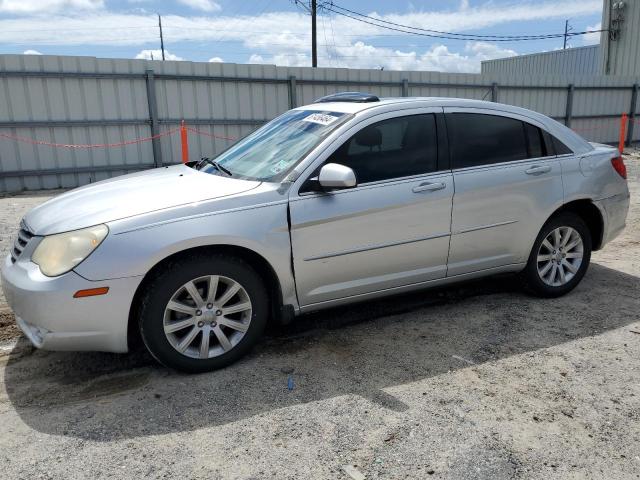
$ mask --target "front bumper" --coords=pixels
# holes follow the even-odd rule
[[[52,350],[127,352],[127,331],[129,312],[133,297],[143,277],[134,277],[102,281],[89,281],[72,271],[54,278],[44,276],[36,265],[30,261],[20,258],[14,264],[8,256],[4,261],[1,273],[2,287],[8,303],[16,315],[17,324],[36,347]],[[105,295],[81,298],[73,298],[74,293],[80,290],[108,286],[110,291]]]

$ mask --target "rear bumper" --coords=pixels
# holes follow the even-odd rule
[[[594,202],[602,214],[604,222],[603,236],[600,248],[618,236],[624,229],[626,225],[626,220],[630,203],[630,196],[628,190],[627,192],[608,197]]]
[[[129,312],[133,297],[142,277],[135,277],[104,281],[89,281],[72,271],[66,274],[53,278],[44,276],[36,265],[29,261],[20,259],[13,264],[8,256],[4,261],[1,274],[3,290],[8,303],[16,315],[17,324],[36,347],[51,350],[94,351],[127,352],[127,329]],[[80,290],[108,286],[110,291],[105,295],[73,299],[74,293]]]

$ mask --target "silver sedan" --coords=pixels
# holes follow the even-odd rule
[[[113,178],[65,193],[30,211],[23,220],[13,248],[2,267],[2,286],[22,330],[36,347],[54,350],[94,350],[125,352],[140,339],[157,360],[168,366],[193,373],[226,366],[242,356],[256,343],[268,321],[289,322],[300,313],[397,293],[506,272],[517,274],[529,292],[552,298],[573,290],[585,274],[592,250],[600,249],[624,228],[629,202],[624,161],[613,147],[589,143],[556,121],[529,110],[489,102],[440,98],[381,99],[365,94],[345,92],[284,113],[215,158]]]

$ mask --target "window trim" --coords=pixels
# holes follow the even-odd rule
[[[545,162],[553,160],[558,157],[552,156],[548,156],[546,157],[542,157],[530,158],[505,162],[496,163],[473,166],[454,169],[452,173],[465,173],[475,171],[493,169],[508,168],[522,164],[522,165],[533,162]]]
[[[323,197],[342,194],[348,194],[355,191],[361,191],[367,189],[382,187],[398,184],[408,183],[412,183],[418,180],[421,180],[427,177],[448,177],[451,175],[451,171],[436,171],[424,174],[402,177],[359,184],[356,187],[350,188],[337,189],[332,191],[311,191],[299,192],[297,197],[289,199],[292,201],[314,197]],[[307,182],[305,180],[300,188]]]
[[[438,169],[437,171],[452,171],[452,165],[450,156],[450,152],[448,134],[448,130],[445,117],[445,113],[442,111],[436,114],[436,128],[438,147],[437,146],[438,156],[437,165]]]
[[[356,190],[400,182],[408,182],[434,175],[451,174],[450,168],[440,170],[440,140],[438,116],[443,116],[443,106],[429,106],[389,111],[366,117],[351,126],[339,136],[333,139],[329,145],[315,158],[293,183],[291,201],[296,198],[308,198],[314,196],[323,196],[351,192]],[[381,180],[373,182],[359,183],[354,188],[334,190],[330,192],[302,191],[303,186],[311,179],[319,168],[326,163],[330,156],[355,134],[362,129],[379,122],[396,118],[431,114],[435,116],[437,151],[437,170],[433,172]],[[448,156],[448,144],[446,151]]]

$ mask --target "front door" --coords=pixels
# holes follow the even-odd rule
[[[333,153],[325,162],[343,164],[354,170],[358,184],[355,188],[323,192],[293,192],[290,203],[292,249],[298,296],[301,305],[306,306],[445,277],[449,245],[453,179],[448,167],[439,166],[436,117],[433,113],[389,118],[377,122],[370,120]]]

